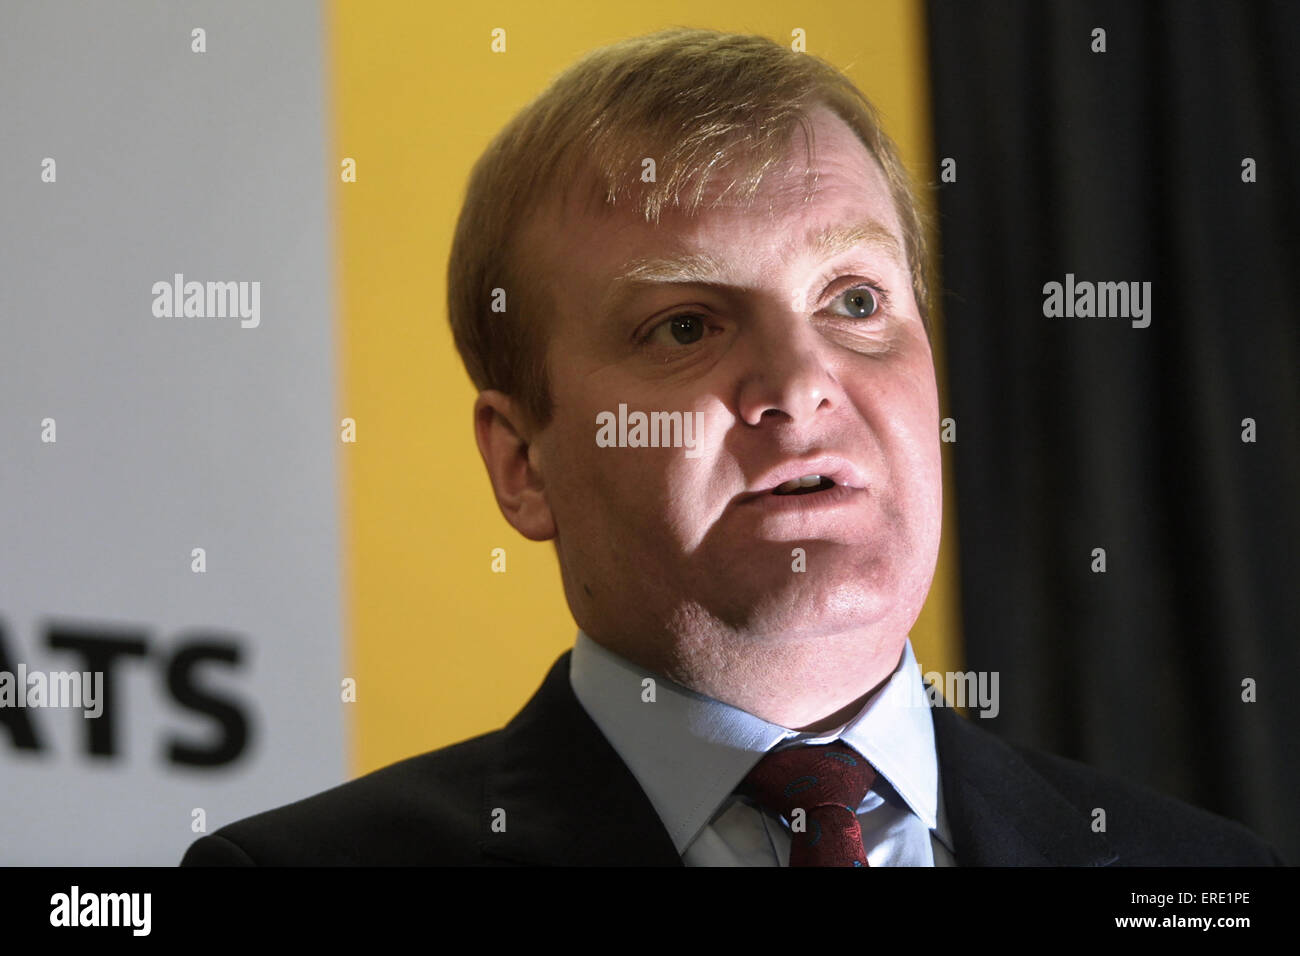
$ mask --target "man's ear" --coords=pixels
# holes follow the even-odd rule
[[[476,440],[490,479],[498,505],[507,521],[526,538],[536,541],[550,540],[556,536],[555,521],[547,500],[542,476],[533,466],[530,453],[533,436],[530,424],[520,405],[504,393],[496,390],[484,390],[478,397],[473,410]]]

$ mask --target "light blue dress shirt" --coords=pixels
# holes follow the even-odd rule
[[[877,770],[877,778],[857,812],[870,866],[955,866],[951,838],[944,813],[930,707],[917,704],[921,675],[908,640],[895,672],[845,725],[827,732],[796,732],[695,692],[626,661],[579,631],[571,657],[570,680],[576,697],[641,785],[687,866],[788,866],[790,843],[789,824],[733,792],[768,749],[791,742],[821,744],[839,740],[861,753]],[[643,680],[648,677],[655,681],[654,703],[643,700]]]

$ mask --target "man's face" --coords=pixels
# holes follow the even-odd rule
[[[900,227],[882,171],[847,125],[824,108],[812,115],[818,186],[811,202],[804,203],[807,152],[797,132],[785,169],[769,171],[752,205],[706,208],[694,219],[670,209],[655,226],[626,207],[596,210],[577,201],[530,226],[525,248],[548,283],[554,305],[547,355],[555,412],[530,449],[554,524],[569,604],[581,628],[615,646],[723,633],[760,643],[864,630],[901,641],[917,617],[930,585],[940,537],[941,486],[936,385],[930,347],[914,300]],[[597,417],[623,404],[631,412],[703,412],[697,458],[679,448],[599,447]],[[799,496],[772,493],[780,479],[805,474],[832,475],[836,487]],[[642,660],[668,650],[648,647]],[[637,266],[639,279],[620,279]]]

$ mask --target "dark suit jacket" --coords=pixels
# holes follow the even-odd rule
[[[306,799],[231,824],[193,843],[181,865],[681,865],[681,860],[647,796],[571,691],[567,651],[553,666],[538,692],[505,728],[395,764]],[[932,708],[946,809],[959,865],[1098,866],[1111,865],[1270,865],[1282,862],[1275,852],[1242,826],[1067,760],[1009,745],[946,707]],[[1092,831],[1092,808],[1105,809],[1106,832]],[[505,832],[494,832],[492,821],[496,809],[504,810]]]

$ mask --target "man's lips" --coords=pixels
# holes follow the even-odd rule
[[[810,493],[777,495],[770,492],[764,492],[745,496],[738,501],[738,506],[744,513],[763,513],[782,512],[809,513],[840,508],[863,499],[868,493],[865,489],[836,484],[830,488]]]
[[[738,496],[737,503],[746,503],[767,497],[805,501],[826,497],[836,491],[864,491],[867,483],[861,471],[850,461],[842,457],[822,455],[789,461],[765,472],[758,478],[750,490]],[[811,493],[782,495],[774,494],[775,490],[788,481],[814,475],[833,481],[833,488]],[[836,499],[842,500],[843,496],[837,494]]]

